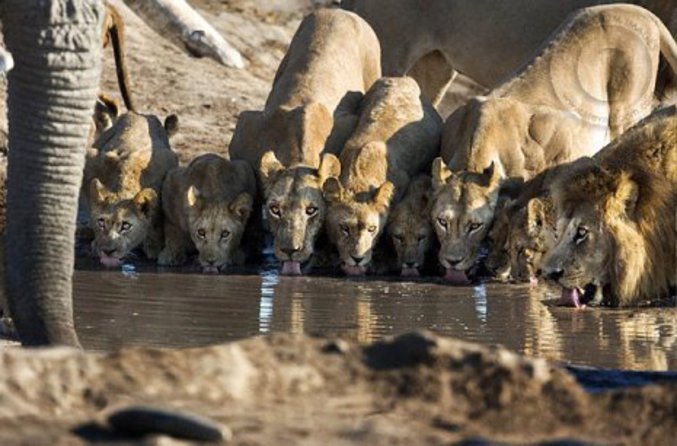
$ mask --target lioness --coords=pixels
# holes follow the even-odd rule
[[[217,273],[232,264],[244,264],[244,253],[238,248],[251,214],[256,190],[256,182],[253,170],[246,161],[231,161],[214,154],[206,154],[193,159],[188,166],[174,169],[167,176],[164,182],[162,192],[163,200],[165,245],[158,258],[158,264],[173,266],[185,263],[188,252],[197,249],[200,263],[204,272]]]
[[[355,12],[366,20],[374,29],[381,43],[383,72],[387,76],[411,75],[418,81],[424,94],[436,105],[458,73],[462,73],[487,88],[494,88],[513,72],[539,48],[541,44],[571,12],[583,7],[615,2],[610,0],[557,0],[543,1],[521,0],[342,0],[341,7]],[[639,0],[623,2],[639,4],[650,10],[668,24],[673,32],[677,31],[677,6],[672,0]]]
[[[178,157],[171,149],[168,137],[177,130],[177,119],[175,115],[168,116],[164,125],[154,116],[128,112],[120,116],[112,128],[104,132],[87,153],[83,182],[83,188],[89,210],[89,219],[94,231],[93,250],[105,266],[118,266],[131,250],[142,244],[147,258],[156,258],[162,248],[163,240],[159,196],[164,178],[167,172],[178,165]]]
[[[324,224],[325,205],[321,190],[324,180],[330,175],[338,175],[335,165],[319,161],[323,152],[338,153],[352,132],[357,122],[357,109],[364,92],[380,77],[380,49],[378,40],[368,24],[355,14],[339,10],[319,10],[306,17],[300,25],[276,74],[272,90],[262,112],[241,112],[230,147],[232,159],[245,159],[257,170],[264,197],[268,225],[274,236],[275,254],[282,263],[282,272],[286,274],[301,274],[301,264],[309,260],[313,252],[315,240]]]
[[[561,303],[572,306],[607,304],[614,306],[630,305],[640,301],[668,296],[670,286],[674,286],[677,279],[677,261],[675,248],[677,242],[677,113],[674,108],[669,115],[659,114],[632,129],[605,148],[593,162],[578,166],[557,180],[551,187],[556,208],[558,241],[541,262],[543,275],[563,287]]]
[[[430,176],[422,173],[411,181],[401,202],[394,206],[389,218],[387,226],[387,232],[397,255],[396,266],[400,268],[402,276],[420,276],[420,268],[424,267],[435,244],[435,236],[428,215],[429,199],[432,185]]]
[[[411,77],[380,78],[365,95],[359,122],[354,134],[347,143],[340,156],[341,174],[340,180],[334,177],[325,182],[323,190],[329,206],[327,214],[327,231],[330,241],[337,247],[344,271],[351,275],[364,274],[372,259],[373,249],[387,222],[390,207],[401,199],[411,177],[426,169],[434,156],[438,153],[442,120],[430,103],[421,95],[419,86]]]
[[[597,152],[604,144],[647,115],[651,110],[660,54],[671,64],[673,71],[677,71],[677,45],[659,19],[646,10],[632,5],[614,5],[587,8],[576,12],[564,23],[543,48],[519,73],[485,98],[474,99],[451,115],[444,127],[441,155],[450,165],[438,164],[433,177],[435,188],[432,216],[440,242],[440,263],[464,283],[464,272],[474,264],[479,247],[492,225],[500,189],[517,180],[528,180],[545,168]],[[474,181],[484,171],[491,171],[495,178],[491,181]]]

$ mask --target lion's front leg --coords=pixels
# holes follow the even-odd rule
[[[164,247],[157,257],[159,265],[166,266],[179,266],[185,264],[187,257],[187,252],[191,243],[187,234],[177,226],[166,220],[164,228],[164,238],[165,240]]]
[[[156,218],[152,223],[147,235],[143,243],[143,250],[147,258],[152,259],[157,259],[163,248],[164,236],[163,227],[159,218]]]

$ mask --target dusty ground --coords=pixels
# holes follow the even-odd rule
[[[677,386],[666,385],[595,394],[586,393],[565,370],[552,367],[542,360],[525,359],[501,348],[488,348],[423,333],[410,334],[369,347],[290,335],[255,338],[226,345],[187,350],[128,349],[107,356],[69,350],[31,351],[7,348],[0,351],[0,443],[5,444],[82,444],[90,440],[110,444],[177,444],[166,438],[131,439],[111,430],[105,419],[112,410],[131,404],[150,404],[187,410],[218,420],[232,430],[234,444],[258,445],[279,444],[368,445],[455,444],[668,444],[677,433]]]

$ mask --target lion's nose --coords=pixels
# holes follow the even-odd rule
[[[413,268],[416,267],[416,262],[406,262],[404,263],[405,267],[409,268]]]
[[[557,281],[563,277],[564,273],[563,269],[556,269],[546,273],[546,277],[551,280],[556,281]]]
[[[356,265],[358,265],[363,261],[364,257],[361,257],[351,256],[354,261]]]
[[[300,251],[300,249],[295,247],[292,247],[288,248],[284,248],[280,250],[291,258],[293,254],[294,254]]]
[[[453,266],[457,266],[459,264],[463,261],[463,258],[447,258],[447,262],[453,267]]]
[[[105,255],[110,257],[111,256],[115,253],[115,249],[105,249],[103,250],[102,250]]]

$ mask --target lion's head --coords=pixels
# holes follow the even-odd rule
[[[339,175],[340,165],[336,157],[328,154],[323,155],[318,169],[300,165],[286,167],[280,162],[272,151],[268,151],[262,156],[259,173],[264,189],[266,214],[269,228],[274,236],[274,249],[276,257],[282,261],[282,274],[301,274],[301,264],[309,260],[314,250],[314,244],[323,226],[326,213],[326,206],[322,191],[323,184],[327,178]]]
[[[360,275],[364,274],[372,259],[374,248],[387,222],[390,205],[394,192],[394,185],[388,180],[371,193],[363,194],[354,194],[343,186],[335,176],[327,180],[324,185],[324,195],[329,205],[327,216],[327,233],[331,242],[337,247],[344,271],[351,275]]]
[[[410,183],[402,201],[395,206],[390,214],[387,230],[397,255],[397,264],[401,269],[401,275],[406,276],[418,276],[420,268],[424,266],[427,254],[433,246],[435,236],[429,218],[429,197],[431,186],[431,179],[429,175],[420,175]]]
[[[667,294],[670,283],[674,280],[675,262],[674,248],[675,238],[675,198],[674,185],[661,176],[644,173],[634,164],[632,173],[621,169],[610,170],[595,164],[576,169],[554,182],[552,192],[557,211],[557,243],[542,260],[542,274],[563,287],[562,303],[568,305],[595,304],[626,305],[638,299],[651,298]]]
[[[186,202],[188,206],[188,212],[187,219],[190,236],[199,254],[199,262],[205,272],[216,272],[234,263],[239,251],[240,242],[253,208],[253,197],[247,192],[240,193],[232,202],[224,202],[220,200],[211,200],[203,196],[195,186],[190,186],[186,193]]]
[[[507,251],[510,257],[510,270],[513,278],[522,281],[537,282],[537,275],[543,255],[551,249],[556,239],[553,204],[551,198],[546,196],[542,198],[531,198],[526,205],[515,211],[511,220],[507,240]]]
[[[99,257],[102,264],[109,267],[120,266],[123,258],[144,241],[159,210],[157,193],[152,188],[144,188],[130,199],[123,199],[116,194],[109,191],[98,178],[93,178],[90,183],[89,203],[91,223],[93,226],[95,237],[92,243],[93,250]]]
[[[433,227],[440,243],[439,261],[447,271],[447,279],[455,283],[468,283],[466,272],[476,261],[480,247],[493,222],[499,191],[500,176],[493,163],[481,173],[464,171],[460,172],[452,172],[439,157],[433,162],[432,174],[433,180],[433,197],[430,215]]]

